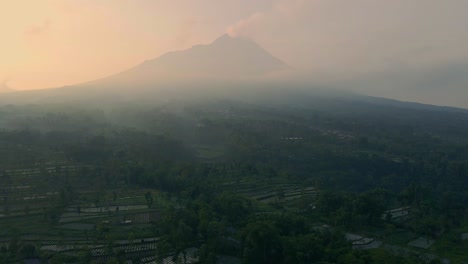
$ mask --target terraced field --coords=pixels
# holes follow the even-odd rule
[[[316,199],[318,191],[313,187],[303,186],[298,183],[290,183],[282,181],[264,182],[255,182],[251,181],[249,182],[226,182],[222,185],[225,189],[244,196],[264,204],[278,204],[286,208],[295,209],[300,208],[304,208],[304,206],[313,206],[313,201]]]
[[[14,169],[0,171],[0,194],[1,196],[0,217],[11,216],[18,216],[39,213],[55,199],[59,199],[64,186],[85,186],[86,182],[82,181],[80,177],[76,177],[83,172],[86,167],[82,166],[66,164],[56,164],[54,167],[47,164],[44,166],[40,166],[24,169]]]
[[[136,241],[132,241],[124,240],[114,241],[112,245],[106,244],[86,244],[81,241],[70,241],[66,243],[56,244],[51,244],[43,245],[39,250],[53,254],[63,254],[67,256],[79,258],[84,254],[88,254],[91,259],[99,263],[105,263],[108,259],[117,254],[124,254],[128,260],[136,257],[141,258],[146,258],[154,256],[156,251],[156,246],[159,239],[154,237],[149,238],[143,238]]]
[[[24,169],[0,170],[0,245],[8,245],[13,235],[22,243],[32,243],[44,254],[72,259],[82,259],[85,255],[98,263],[103,263],[116,254],[125,255],[126,259],[139,258],[148,258],[148,262],[154,261],[156,246],[158,238],[145,235],[153,223],[160,219],[160,213],[159,208],[164,204],[154,190],[123,190],[119,189],[99,191],[96,186],[89,186],[86,180],[92,168],[88,166],[84,166],[69,164],[52,164]],[[151,193],[153,202],[150,206],[146,196]],[[66,188],[72,185],[74,189]]]

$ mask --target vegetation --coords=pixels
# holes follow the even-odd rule
[[[467,242],[461,235],[468,232],[466,214],[468,199],[465,189],[468,183],[468,113],[462,111],[374,104],[318,98],[309,105],[298,104],[287,106],[276,104],[214,101],[197,104],[172,102],[155,106],[141,105],[88,107],[37,106],[5,106],[0,108],[0,227],[0,263],[14,263],[26,259],[38,259],[52,263],[139,263],[185,262],[214,263],[226,257],[244,263],[434,263],[445,258],[459,264],[466,259]],[[409,243],[420,238],[428,243],[419,247]]]

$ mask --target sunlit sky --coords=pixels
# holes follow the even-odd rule
[[[197,43],[208,43],[225,32],[228,26],[258,10],[268,9],[272,1],[232,0],[138,0],[134,1],[124,0],[0,0],[0,30],[2,37],[0,48],[0,79],[8,79],[8,86],[17,89],[31,89],[51,87],[73,84],[105,76],[126,69],[144,61],[158,56],[168,51],[187,48]]]
[[[462,0],[283,0],[61,0],[0,0],[0,84],[18,90],[56,87],[84,82],[106,76],[129,68],[170,51],[189,48],[196,44],[209,43],[226,32],[234,36],[249,37],[294,68],[314,74],[323,82],[339,85],[346,84],[358,91],[401,99],[413,94],[410,99],[425,102],[463,106],[463,102],[468,102],[468,45],[468,1]]]

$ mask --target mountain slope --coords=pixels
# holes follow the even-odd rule
[[[165,54],[155,59],[149,60],[135,67],[123,72],[88,84],[97,85],[120,85],[127,84],[158,84],[172,82],[178,82],[182,80],[235,80],[261,77],[265,75],[287,70],[288,68],[283,62],[273,56],[251,40],[240,38],[233,38],[228,35],[223,35],[212,43],[207,45],[197,45],[187,50],[171,52]]]
[[[57,103],[114,101],[153,98],[157,97],[161,99],[178,96],[189,88],[191,92],[201,95],[214,92],[230,90],[233,86],[238,87],[241,82],[247,83],[251,80],[261,80],[264,76],[273,75],[278,72],[288,72],[288,66],[251,40],[240,38],[233,38],[227,35],[223,35],[209,45],[198,45],[186,50],[170,52],[152,60],[148,60],[137,66],[123,72],[93,81],[65,87],[5,94],[0,97],[0,103],[32,103],[53,102]],[[191,96],[184,94],[187,98]]]
[[[224,35],[208,45],[198,45],[186,50],[167,53],[155,59],[148,60],[141,64],[124,72],[94,81],[77,85],[52,89],[6,93],[0,95],[0,104],[47,103],[78,103],[95,104],[123,102],[148,102],[161,101],[166,102],[174,99],[186,101],[217,99],[237,100],[294,106],[317,106],[330,107],[339,106],[345,108],[347,102],[359,105],[391,106],[406,109],[410,108],[461,112],[466,110],[454,108],[446,108],[427,105],[401,102],[394,100],[366,96],[325,87],[316,87],[305,78],[292,72],[288,66],[251,40]]]

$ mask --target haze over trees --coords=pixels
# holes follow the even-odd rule
[[[466,257],[468,158],[468,110],[395,101],[310,85],[305,77],[297,75],[286,65],[250,40],[234,38],[226,35],[207,45],[168,54],[116,75],[85,84],[40,91],[18,92],[2,96],[0,110],[0,225],[0,263],[15,263],[29,258],[51,263],[180,263],[218,263],[224,261],[239,263],[433,263],[449,260],[460,264]]]

